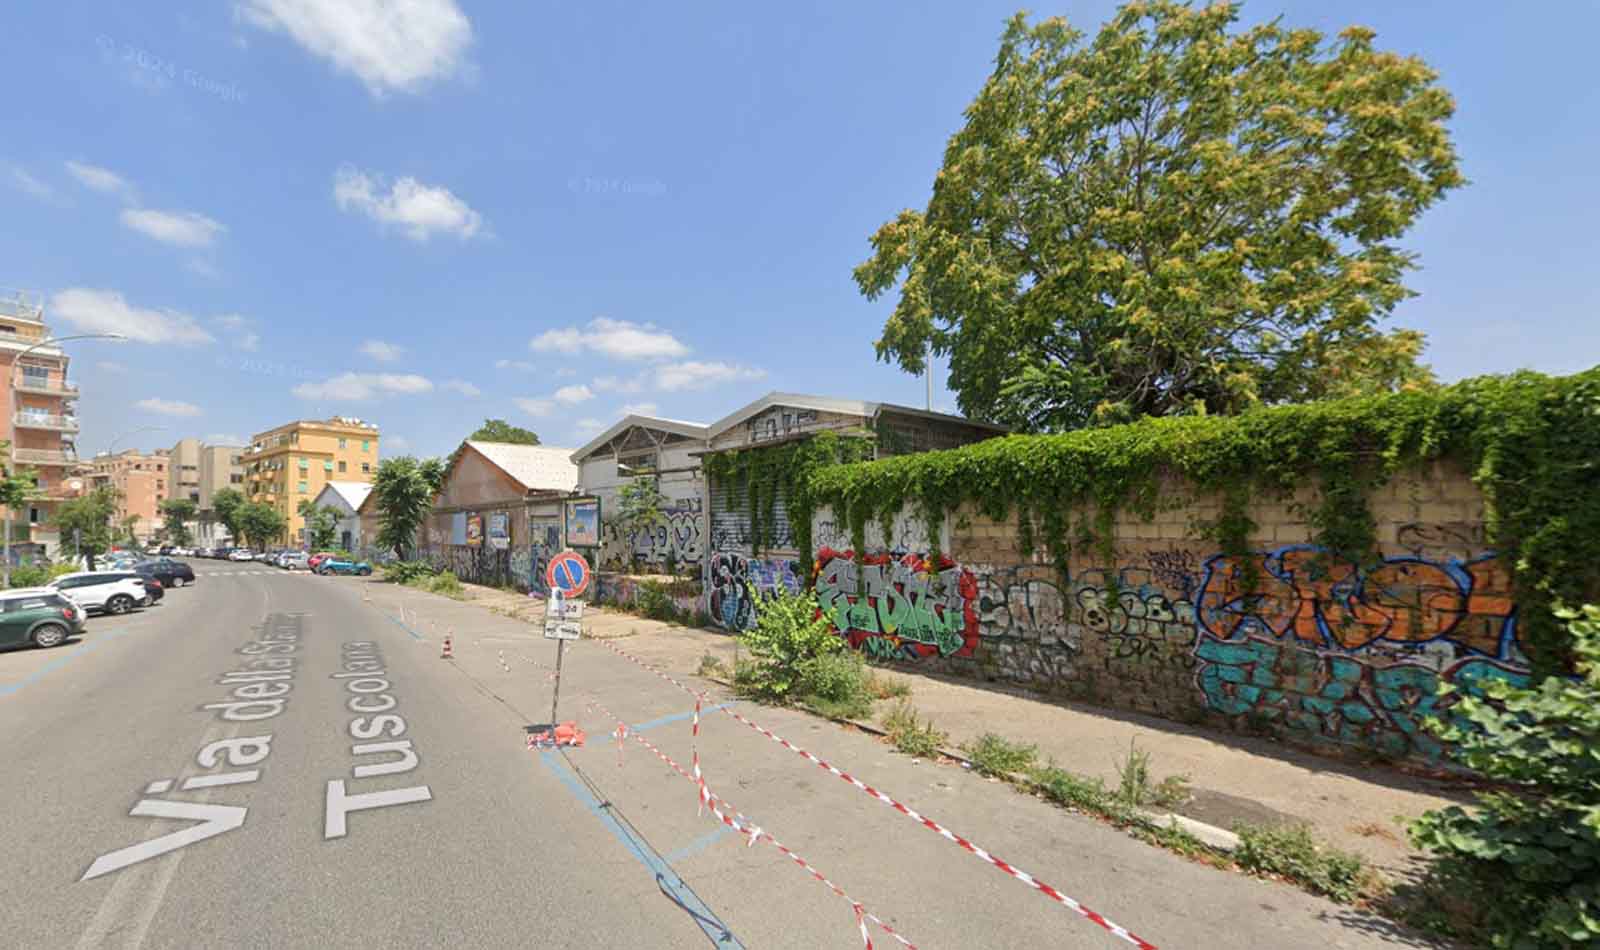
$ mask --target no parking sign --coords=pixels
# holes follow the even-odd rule
[[[565,551],[551,559],[546,570],[546,580],[550,590],[560,590],[565,598],[572,598],[581,595],[587,588],[591,579],[591,571],[585,559],[578,553],[571,551]]]

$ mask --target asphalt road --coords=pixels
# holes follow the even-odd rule
[[[698,809],[697,789],[631,736],[619,749],[606,708],[684,767],[691,766],[691,700],[686,693],[591,641],[566,650],[560,713],[588,731],[587,746],[563,754],[528,750],[526,727],[549,720],[555,646],[525,625],[471,606],[358,578],[322,578],[245,565],[197,562],[198,584],[169,592],[163,604],[122,618],[92,618],[86,637],[56,649],[0,652],[0,921],[0,945],[22,947],[862,947],[855,901],[919,947],[1129,947],[1127,941],[719,711],[706,710],[698,749],[708,786],[766,833],[754,845]],[[1159,947],[1370,947],[1410,945],[1383,922],[1280,885],[1202,867],[959,769],[906,759],[871,738],[794,712],[731,706]],[[843,899],[771,844],[773,836],[851,896]],[[866,919],[874,946],[898,946],[897,940]],[[438,658],[444,634],[453,633],[454,661]]]

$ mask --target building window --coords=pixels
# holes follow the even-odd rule
[[[323,465],[323,470],[326,472],[333,472],[333,462],[330,460],[324,460]]]
[[[347,463],[341,460],[337,463],[338,465],[338,472],[343,473],[347,472]]]
[[[308,492],[307,482],[304,480],[299,480],[297,492],[303,494]]]
[[[362,473],[370,473],[370,464],[366,462],[362,462]]]
[[[30,506],[29,511],[29,519],[30,523],[35,524],[39,523],[41,519],[41,514],[39,508]]]
[[[298,467],[303,471],[307,470],[309,465],[309,460],[303,457],[298,460]]]
[[[243,481],[243,475],[239,473],[230,473],[230,484],[241,484]]]
[[[370,440],[363,440],[362,445],[362,451],[366,452],[370,451]]]
[[[338,449],[343,450],[347,448],[347,440],[344,438],[338,438]]]

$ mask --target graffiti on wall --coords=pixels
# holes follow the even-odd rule
[[[923,554],[866,554],[858,565],[851,552],[824,548],[818,552],[816,586],[819,609],[854,647],[874,656],[911,659],[929,656],[971,656],[979,641],[978,582],[973,573],[942,554],[935,563]]]
[[[626,607],[640,602],[645,589],[640,579],[627,575],[602,572],[596,574],[595,602]],[[665,594],[679,613],[691,615],[698,613],[704,602],[699,583],[679,581],[668,585],[663,585]]]
[[[769,441],[797,434],[814,425],[817,419],[816,411],[809,410],[800,410],[780,406],[768,410],[746,421],[747,441],[753,443]]]
[[[804,582],[804,572],[797,560],[782,558],[751,558],[736,554],[719,553],[712,556],[707,567],[707,607],[714,623],[721,627],[735,631],[749,629],[753,624],[760,597],[770,594],[780,587],[791,593],[799,592]]]
[[[712,545],[714,550],[721,551],[744,549],[752,550],[757,540],[744,511],[720,514],[712,523]],[[787,518],[779,517],[767,529],[770,533],[763,546],[769,549],[794,550],[796,542]]]
[[[529,525],[531,541],[528,553],[527,573],[520,575],[526,578],[531,592],[542,595],[548,592],[545,576],[550,560],[561,552],[561,522],[558,518],[530,519]]]
[[[699,565],[704,555],[703,539],[705,520],[700,497],[673,500],[662,511],[665,523],[623,531],[614,520],[606,523],[602,532],[601,569],[609,571],[624,571],[630,569],[634,558],[643,564],[664,565],[670,560],[677,565]]]
[[[1195,604],[1197,680],[1206,707],[1221,714],[1281,728],[1313,740],[1362,745],[1399,757],[1440,758],[1440,744],[1420,729],[1422,719],[1443,711],[1436,694],[1440,683],[1450,683],[1471,696],[1490,678],[1527,684],[1528,663],[1519,643],[1509,572],[1494,554],[1430,559],[1411,554],[1386,557],[1374,565],[1358,566],[1311,545],[1294,545],[1237,559],[1220,554],[1207,560]]]
[[[878,518],[869,519],[865,527],[863,550],[886,552],[897,556],[947,546],[943,543],[930,544],[925,518],[908,505],[893,515],[888,536],[884,535],[883,528]],[[816,549],[829,548],[841,550],[854,547],[849,526],[842,520],[835,518],[825,506],[814,516],[812,542]]]

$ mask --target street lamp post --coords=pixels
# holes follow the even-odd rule
[[[10,451],[14,459],[17,448],[16,441],[17,394],[16,389],[17,370],[26,355],[36,349],[46,346],[74,340],[92,339],[127,340],[125,335],[114,333],[78,334],[59,337],[48,337],[30,345],[17,354],[9,370],[7,385],[10,416],[8,423]],[[0,543],[0,582],[9,589],[11,574],[11,526],[14,513],[8,508],[4,516],[3,539]],[[7,472],[15,467],[8,465]]]

